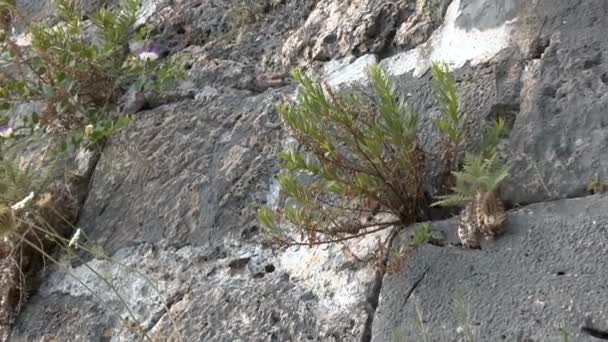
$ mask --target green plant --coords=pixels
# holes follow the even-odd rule
[[[444,64],[432,64],[433,83],[437,102],[438,102],[441,115],[435,122],[436,127],[442,134],[444,138],[444,146],[442,159],[444,171],[443,178],[456,168],[457,159],[459,151],[459,146],[461,138],[461,117],[457,98],[448,66]]]
[[[422,223],[424,224],[419,224],[414,231],[414,235],[413,238],[412,243],[411,243],[414,248],[418,248],[428,243],[430,239],[431,234],[430,229],[430,224],[426,223]]]
[[[417,316],[416,325],[416,329],[423,342],[430,342],[432,341],[429,330],[425,323],[424,322],[422,310],[420,308],[417,302],[415,302],[415,308]]]
[[[0,204],[0,236],[3,237],[14,230],[15,224],[16,226],[13,210],[4,204]]]
[[[17,202],[25,197],[33,186],[29,170],[29,168],[25,170],[21,170],[17,164],[11,161],[4,160],[0,160],[0,203],[9,206]]]
[[[285,171],[279,178],[281,188],[288,198],[284,208],[275,212],[263,207],[259,212],[259,219],[270,235],[285,242],[290,239],[277,222],[277,218],[283,218],[292,225],[298,227],[310,244],[327,242],[318,240],[318,234],[333,236],[338,240],[346,238],[341,235],[358,236],[383,229],[395,224],[406,224],[415,222],[427,200],[422,187],[426,173],[424,161],[426,156],[418,144],[416,134],[417,115],[396,98],[393,84],[379,67],[372,67],[367,74],[373,91],[372,101],[366,103],[357,95],[336,95],[296,69],[291,76],[299,84],[298,105],[283,104],[278,107],[279,114],[292,135],[309,154],[302,153],[292,150],[279,155]],[[363,222],[370,213],[391,213],[394,219],[384,222]]]
[[[508,173],[504,168],[500,162],[497,150],[497,146],[499,138],[504,130],[504,121],[499,118],[487,132],[482,151],[475,154],[471,153],[466,153],[462,170],[452,172],[455,179],[455,183],[451,194],[445,195],[437,196],[438,201],[432,204],[432,206],[452,206],[463,207],[473,200],[478,192],[494,192],[504,180],[508,177]]]
[[[562,342],[570,342],[570,335],[567,330],[565,324],[562,322],[560,325],[559,330]]]
[[[602,181],[596,180],[592,181],[588,181],[586,185],[586,189],[589,193],[593,194],[604,193],[608,192],[608,183]]]
[[[466,342],[475,342],[475,337],[468,307],[465,305],[464,300],[460,291],[456,291],[455,300],[455,306],[456,316],[458,321],[460,325],[461,330],[464,336]]]
[[[19,45],[8,36],[1,42],[3,66],[15,70],[11,74],[5,73],[0,81],[0,108],[7,109],[16,104],[32,101],[42,101],[46,104],[43,112],[32,116],[30,123],[52,133],[68,133],[81,132],[87,124],[102,128],[95,132],[112,134],[113,130],[106,127],[122,126],[124,119],[113,119],[107,114],[114,109],[121,94],[129,87],[135,86],[139,91],[158,90],[184,75],[180,63],[157,63],[153,53],[141,54],[137,57],[128,55],[128,41],[136,19],[140,0],[123,0],[119,9],[113,13],[103,8],[92,16],[92,29],[88,29],[71,0],[56,0],[60,23],[54,26],[43,23],[24,23],[31,33],[31,47]],[[16,14],[15,8],[5,0],[2,7]],[[105,140],[96,135],[96,142],[101,143]]]
[[[277,107],[280,116],[289,133],[300,147],[278,154],[282,164],[279,185],[285,197],[284,205],[275,209],[263,207],[258,210],[258,218],[265,232],[276,241],[289,245],[310,245],[337,242],[387,229],[427,220],[430,194],[425,191],[424,185],[429,181],[426,161],[428,156],[419,143],[417,125],[419,116],[397,97],[393,82],[379,66],[372,66],[367,73],[371,94],[359,91],[337,94],[332,89],[317,82],[297,69],[292,72],[292,77],[299,87],[296,104],[282,104]],[[439,196],[440,201],[434,205],[461,205],[471,200],[478,190],[494,191],[507,175],[499,162],[497,145],[504,128],[504,121],[498,120],[488,131],[481,149],[478,154],[466,153],[462,171],[458,170],[461,141],[463,137],[462,118],[448,66],[433,65],[433,73],[435,94],[440,107],[440,115],[434,126],[443,138],[442,157],[448,176],[453,173],[454,178],[444,177],[440,180],[445,184],[455,181],[454,194]],[[420,245],[429,239],[428,226],[420,226],[414,237],[414,245]],[[376,214],[382,214],[379,219],[374,219]]]

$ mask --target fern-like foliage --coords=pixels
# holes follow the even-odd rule
[[[11,161],[4,160],[0,160],[0,203],[10,207],[10,206],[23,199],[32,189],[33,184],[29,169],[21,170],[17,164]]]
[[[452,179],[449,174],[457,167],[458,162],[460,143],[462,132],[461,128],[462,116],[462,112],[460,111],[452,77],[446,64],[435,64],[432,66],[433,84],[435,92],[435,97],[440,109],[440,116],[435,122],[435,126],[443,136],[443,154],[441,158],[442,164],[442,168],[439,175],[445,188],[451,186]]]
[[[128,46],[128,41],[130,33],[136,23],[138,11],[140,4],[140,0],[123,0],[119,9],[115,14],[104,8],[99,10],[92,16],[92,20],[96,27],[99,28],[103,39],[103,50],[112,57],[121,60],[124,56],[126,50]]]
[[[504,130],[504,120],[498,119],[491,128],[487,131],[483,146],[480,152],[475,154],[471,153],[466,154],[464,160],[463,167],[461,171],[452,172],[456,180],[456,184],[452,189],[453,193],[437,197],[438,201],[432,204],[432,206],[451,206],[464,207],[473,199],[478,192],[489,192],[496,191],[500,184],[508,177],[508,173],[502,165],[498,156],[497,147],[500,137]]]
[[[54,163],[43,167],[38,171],[36,177],[30,166],[21,167],[14,161],[6,159],[0,159],[0,203],[9,206],[9,207],[22,200],[31,192],[37,193],[42,191],[47,187],[54,170]]]
[[[452,144],[456,144],[459,142],[461,117],[459,113],[458,102],[450,73],[447,65],[443,64],[436,64],[432,65],[433,82],[436,98],[439,105],[441,116],[435,123],[440,132],[445,136],[448,137]]]

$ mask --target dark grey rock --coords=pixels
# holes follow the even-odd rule
[[[79,225],[115,259],[142,272],[158,284],[185,340],[364,341],[372,320],[378,289],[374,270],[350,259],[337,247],[275,251],[263,247],[254,213],[258,205],[274,201],[277,194],[270,181],[278,173],[274,153],[281,149],[284,135],[273,107],[295,91],[279,76],[296,63],[310,64],[345,56],[359,66],[374,64],[391,50],[395,32],[413,11],[414,2],[366,0],[343,2],[331,0],[284,1],[274,9],[267,8],[257,21],[236,27],[235,10],[238,1],[198,0],[175,2],[146,0],[145,19],[154,24],[153,43],[167,45],[172,54],[189,56],[188,80],[173,98],[150,99],[133,126],[110,141],[97,167]],[[602,0],[493,3],[479,0],[462,0],[458,29],[470,30],[495,28],[516,17],[510,43],[481,62],[463,61],[454,74],[467,129],[466,147],[474,149],[492,118],[506,116],[510,131],[500,148],[511,175],[501,192],[509,204],[523,204],[582,195],[585,181],[605,178],[607,133],[605,127],[608,81],[605,56],[608,4]],[[453,302],[455,289],[461,291],[482,341],[559,338],[558,325],[563,322],[575,341],[587,341],[578,329],[590,318],[599,330],[608,326],[602,264],[606,264],[606,197],[593,197],[534,205],[512,213],[507,234],[477,252],[454,247],[424,246],[401,273],[386,275],[373,327],[374,341],[388,341],[395,328],[405,328],[407,337],[415,336],[416,302],[429,329],[439,341],[459,340]],[[13,340],[38,340],[43,336],[66,340],[135,339],[117,319],[128,314],[100,279],[87,274],[85,264],[101,269],[114,280],[145,329],[161,340],[174,340],[172,325],[148,282],[116,265],[94,259],[69,267],[103,296],[101,302],[82,289],[63,272],[51,268],[44,286],[35,294],[16,324]],[[418,75],[398,73],[397,90],[419,113],[423,145],[436,155],[439,137],[430,130],[438,115],[428,70]],[[415,4],[430,4],[431,12],[416,22],[400,47],[410,48],[428,39],[449,2],[439,0]],[[435,244],[456,243],[453,221],[433,223]],[[338,63],[330,78],[341,81],[359,77],[349,66]],[[430,46],[422,46],[420,58],[431,58]]]
[[[255,208],[264,201],[270,177],[275,167],[273,146],[277,145],[282,132],[267,125],[278,120],[273,106],[286,94],[279,91],[251,97],[245,92],[224,89],[222,94],[205,104],[190,100],[164,106],[138,114],[138,119],[128,130],[112,139],[98,166],[86,204],[81,213],[81,220],[89,227],[88,232],[112,251],[128,243],[139,241],[153,242],[163,238],[170,239],[174,245],[195,244],[221,245],[224,237],[239,233],[242,227],[255,219]]]
[[[258,1],[249,3],[238,0],[216,1],[210,0],[187,1],[176,3],[166,0],[157,2],[155,14],[147,21],[156,26],[152,36],[153,41],[166,45],[174,54],[188,47],[202,47],[201,55],[210,60],[218,59],[229,60],[256,67],[264,71],[277,72],[285,71],[280,50],[286,33],[301,26],[312,9],[314,1],[289,0],[277,2],[275,6],[271,6],[271,1]],[[242,20],[247,13],[252,14],[253,21]],[[266,4],[255,8],[254,4]]]
[[[506,233],[494,241],[484,243],[481,251],[466,250],[459,247],[443,247],[427,246],[417,252],[399,273],[385,275],[379,305],[373,325],[373,341],[388,341],[395,330],[400,330],[410,340],[423,340],[416,328],[419,311],[432,341],[456,341],[464,337],[456,332],[463,323],[458,320],[455,309],[456,291],[460,291],[464,303],[470,311],[470,320],[478,341],[522,341],[560,341],[559,327],[562,323],[573,341],[596,341],[579,331],[587,316],[592,317],[598,328],[608,328],[608,314],[605,310],[608,304],[608,281],[604,266],[608,261],[608,251],[605,242],[608,237],[608,196],[593,196],[582,199],[565,200],[533,205],[510,213]],[[455,220],[433,223],[431,229],[455,231]],[[396,247],[406,241],[402,238],[396,241]]]
[[[548,23],[539,35],[549,37],[537,52],[535,58],[526,63],[526,72],[522,75],[523,85],[521,93],[520,106],[506,149],[507,164],[512,174],[504,188],[504,195],[510,202],[523,204],[552,199],[581,196],[585,194],[585,183],[594,180],[603,180],[607,178],[608,154],[604,147],[608,144],[607,116],[608,110],[608,83],[605,76],[608,72],[608,63],[603,53],[608,47],[608,43],[602,36],[608,26],[605,16],[598,17],[597,13],[606,13],[606,2],[591,1],[580,4],[574,9],[564,6],[549,9],[559,13],[548,13],[544,20]]]

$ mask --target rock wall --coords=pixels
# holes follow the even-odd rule
[[[178,88],[179,99],[139,113],[135,125],[111,140],[96,168],[78,224],[116,260],[147,275],[159,288],[185,341],[390,341],[396,331],[411,340],[421,340],[416,322],[422,321],[434,341],[458,341],[464,338],[454,306],[455,291],[460,290],[478,341],[558,341],[561,326],[574,341],[595,341],[580,327],[608,330],[608,291],[605,270],[608,253],[608,202],[605,196],[586,196],[585,182],[605,179],[608,165],[608,62],[607,58],[608,2],[601,0],[502,0],[429,0],[407,1],[377,0],[284,0],[265,7],[255,21],[237,25],[239,1],[189,0],[145,1],[141,20],[156,24],[155,41],[168,47],[171,53],[190,56],[188,79]],[[510,133],[500,144],[511,176],[501,191],[511,210],[507,235],[475,252],[448,245],[423,247],[397,274],[385,274],[359,259],[369,254],[383,234],[353,242],[348,254],[339,246],[276,251],[265,247],[253,213],[259,204],[274,200],[278,168],[274,156],[286,140],[273,105],[294,95],[295,89],[284,79],[284,72],[298,64],[314,70],[331,85],[345,89],[363,80],[365,67],[379,63],[395,77],[399,91],[420,114],[426,146],[432,147],[438,139],[428,129],[438,114],[433,98],[429,68],[432,61],[447,61],[455,70],[456,85],[474,145],[480,130],[499,114],[507,118]],[[15,324],[11,341],[128,341],[137,339],[111,311],[127,316],[123,306],[99,279],[91,276],[84,265],[69,266],[87,285],[103,294],[102,303],[60,271],[49,268],[47,277]],[[150,283],[116,264],[91,259],[87,264],[109,274],[147,332],[162,341],[178,339]],[[448,242],[454,239],[454,221],[433,222],[432,228]],[[406,239],[406,232],[393,243],[395,248]]]

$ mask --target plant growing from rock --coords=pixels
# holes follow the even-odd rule
[[[282,190],[288,198],[284,207],[274,212],[267,208],[261,209],[259,213],[260,220],[269,234],[278,240],[287,243],[296,241],[277,223],[283,219],[297,228],[308,244],[335,242],[381,230],[397,224],[408,224],[425,215],[419,210],[427,205],[427,197],[422,188],[426,171],[424,151],[420,148],[416,134],[417,115],[402,102],[397,101],[392,84],[384,72],[378,67],[371,67],[368,76],[374,93],[371,101],[366,102],[356,95],[339,95],[317,83],[297,70],[291,74],[299,86],[298,105],[285,104],[278,107],[281,118],[292,135],[307,153],[291,150],[280,155],[285,173],[280,175],[279,182]],[[391,218],[381,223],[367,218],[376,213],[390,214]],[[330,236],[328,240],[319,239],[321,235]]]
[[[45,22],[33,23],[25,22],[17,11],[13,0],[0,0],[0,109],[6,113],[1,119],[0,144],[26,130],[26,135],[36,132],[47,133],[63,142],[60,146],[66,148],[81,147],[101,149],[109,136],[128,126],[131,120],[118,109],[120,96],[129,88],[139,92],[161,93],[184,73],[179,63],[159,63],[160,52],[147,48],[135,56],[129,55],[128,42],[133,33],[140,0],[124,0],[116,13],[103,9],[92,16],[91,22],[85,22],[70,0],[56,0],[59,23],[53,26]],[[77,240],[84,233],[74,227],[79,205],[72,194],[74,188],[84,185],[80,176],[66,177],[65,182],[48,187],[46,172],[37,180],[25,169],[6,159],[0,150],[0,235],[0,289],[0,334],[6,335],[12,320],[27,296],[32,276],[48,261],[64,268],[55,253],[61,252],[74,256],[80,255],[84,252],[125,268],[108,257],[92,245]],[[112,283],[96,270],[89,269],[104,282],[123,304],[129,315],[129,322],[143,339],[152,340],[138,323],[136,317]],[[19,127],[10,113],[16,106],[31,102],[43,102],[43,111],[25,119]],[[25,33],[18,38],[11,34],[18,23],[25,27]],[[142,275],[158,293],[158,288],[144,275],[137,271],[128,269],[132,273]],[[138,36],[145,39],[149,30],[140,31]],[[83,281],[75,277],[80,284],[90,291]],[[70,268],[65,269],[73,277]],[[76,247],[80,253],[74,253]]]
[[[476,340],[473,325],[471,321],[471,315],[468,307],[465,303],[461,293],[458,289],[455,295],[455,312],[456,318],[459,324],[457,331],[457,333],[462,334],[465,342],[475,342]]]
[[[279,185],[285,197],[285,205],[274,210],[263,206],[258,212],[258,218],[265,232],[276,241],[288,245],[311,245],[338,242],[380,231],[392,227],[400,227],[428,219],[426,214],[432,195],[425,192],[424,186],[429,176],[426,162],[430,155],[421,148],[417,129],[418,117],[404,102],[398,100],[392,82],[379,66],[369,68],[368,78],[373,94],[338,94],[297,70],[291,74],[298,87],[297,105],[285,104],[278,106],[280,116],[290,134],[300,147],[280,154],[283,171],[279,177]],[[447,175],[458,170],[462,131],[462,121],[451,77],[446,66],[434,65],[433,70],[435,92],[441,115],[434,125],[444,139],[442,159]],[[480,158],[481,165],[467,157],[463,172],[455,174],[456,188],[474,188],[480,184],[493,190],[506,176],[496,159],[496,145],[504,123],[500,120],[487,134],[488,138]],[[441,199],[443,204],[457,200],[460,204],[472,200],[468,193],[457,192]],[[455,179],[446,176],[442,180],[446,186]],[[469,179],[463,180],[462,175],[473,176],[473,184],[468,184]]]
[[[154,282],[141,272],[114,260],[105,254],[101,248],[87,239],[83,231],[73,226],[72,222],[77,218],[78,206],[75,199],[71,194],[73,185],[51,187],[51,191],[38,196],[29,190],[40,189],[32,186],[31,174],[9,161],[0,161],[0,184],[3,189],[10,189],[11,196],[2,198],[0,202],[0,265],[0,334],[4,339],[8,335],[12,321],[19,313],[25,301],[33,279],[41,266],[48,261],[55,265],[65,272],[89,292],[121,320],[125,326],[143,340],[153,340],[143,328],[132,310],[111,277],[104,274],[88,264],[86,258],[91,257],[102,260],[143,278],[155,291],[174,326],[179,341],[183,340],[165,300]],[[116,297],[127,314],[127,319],[115,308],[106,305],[101,296],[82,280],[60,259],[82,259],[82,265],[106,286],[109,293]],[[18,196],[24,196],[24,200],[13,201]]]
[[[502,232],[507,218],[504,206],[497,192],[498,187],[509,174],[502,166],[498,157],[498,141],[504,130],[504,121],[500,119],[488,130],[482,151],[474,154],[470,153],[465,154],[463,170],[452,173],[456,182],[450,195],[437,196],[439,200],[431,205],[436,206],[449,206],[464,207],[459,218],[458,235],[464,247],[479,249],[482,235],[489,240],[493,239]]]
[[[57,13],[60,20],[58,24],[19,22],[26,27],[25,34],[20,40],[5,34],[1,43],[3,73],[0,79],[0,107],[6,111],[15,105],[40,100],[45,104],[42,113],[35,113],[29,120],[30,124],[43,128],[46,132],[63,134],[70,133],[73,138],[71,142],[78,144],[81,140],[90,138],[94,143],[102,144],[105,138],[128,125],[129,121],[118,115],[131,113],[115,113],[117,103],[122,93],[129,87],[134,86],[138,91],[159,90],[161,86],[169,85],[184,73],[177,63],[157,63],[158,54],[151,51],[144,51],[137,56],[129,56],[128,42],[133,32],[137,16],[140,0],[123,0],[119,9],[113,13],[103,8],[92,15],[90,23],[82,21],[82,17],[71,0],[57,0]],[[11,0],[2,0],[0,8],[10,19],[3,22],[3,32],[10,32],[19,21],[20,16]],[[86,126],[92,127],[88,135],[83,133]]]

